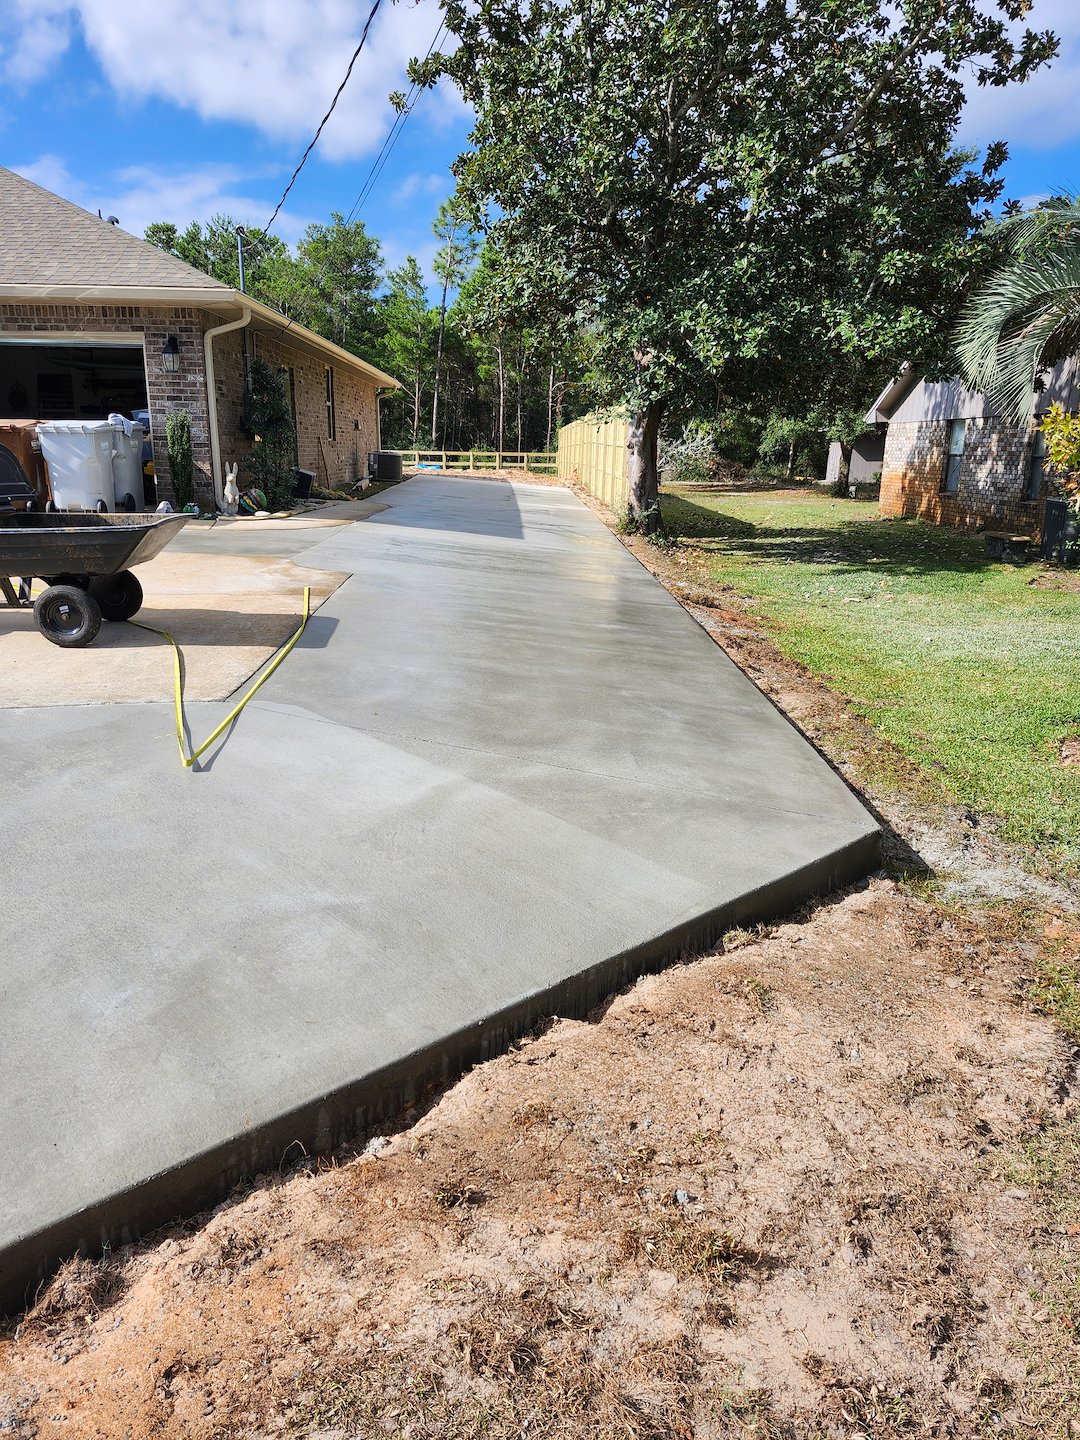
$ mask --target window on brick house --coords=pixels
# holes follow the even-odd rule
[[[334,373],[332,367],[326,367],[326,402],[327,424],[327,438],[333,441],[336,437],[336,422],[334,384]]]
[[[1025,500],[1036,501],[1041,498],[1046,457],[1046,436],[1040,427],[1034,431],[1028,462],[1024,495]]]
[[[962,419],[950,421],[949,441],[941,487],[943,492],[950,494],[956,494],[958,490],[961,464],[964,450],[966,427],[966,422]]]

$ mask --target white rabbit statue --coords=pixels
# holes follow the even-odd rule
[[[238,463],[226,464],[226,477],[224,487],[224,511],[226,515],[237,516],[239,505],[239,489],[236,482],[238,470]]]

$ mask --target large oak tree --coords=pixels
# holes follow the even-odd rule
[[[888,371],[910,356],[929,357],[943,343],[964,290],[981,259],[980,221],[1000,190],[1001,144],[980,159],[953,146],[967,83],[998,85],[1021,81],[1055,53],[1054,36],[1024,28],[1030,0],[442,0],[446,23],[457,47],[411,65],[411,78],[426,86],[448,75],[476,113],[470,148],[456,163],[459,197],[505,258],[509,300],[534,324],[574,317],[593,337],[606,400],[630,408],[630,510],[646,528],[658,522],[656,443],[664,409],[782,391],[787,402],[838,403],[853,361]]]

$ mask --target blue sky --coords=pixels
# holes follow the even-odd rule
[[[0,0],[0,155],[4,164],[88,208],[119,216],[122,226],[138,235],[155,218],[184,223],[223,211],[249,223],[265,224],[341,78],[368,11],[368,0]],[[275,229],[292,244],[311,220],[325,221],[333,209],[349,215],[393,120],[388,93],[407,88],[403,70],[410,55],[426,52],[440,25],[436,0],[384,0],[369,40],[334,114],[279,217]],[[959,139],[976,146],[1004,138],[1012,150],[1006,170],[1008,195],[1027,202],[1060,188],[1080,189],[1080,13],[1079,0],[1036,0],[1029,22],[1062,36],[1062,56],[1025,88],[973,90]],[[451,89],[421,96],[360,216],[381,242],[390,265],[414,253],[429,276],[435,243],[429,228],[436,209],[452,188],[449,167],[467,137],[469,115]]]

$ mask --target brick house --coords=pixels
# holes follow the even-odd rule
[[[367,452],[380,449],[379,391],[399,383],[366,362],[258,302],[0,166],[0,417],[15,419],[103,418],[111,411],[150,410],[159,498],[172,498],[164,425],[169,413],[184,408],[190,415],[197,486],[202,501],[221,497],[225,462],[244,462],[254,441],[243,429],[244,348],[282,371],[296,423],[298,466],[316,473],[319,483],[335,486],[365,475]]]
[[[963,528],[1011,531],[1032,536],[1039,535],[1048,488],[1042,438],[1037,419],[1056,400],[1069,412],[1080,408],[1078,363],[1072,358],[1052,370],[1037,401],[1036,423],[1029,426],[1002,421],[984,396],[965,389],[959,380],[930,381],[909,370],[883,390],[866,417],[867,425],[886,426],[881,471],[880,511],[885,516],[921,516],[936,523]]]

